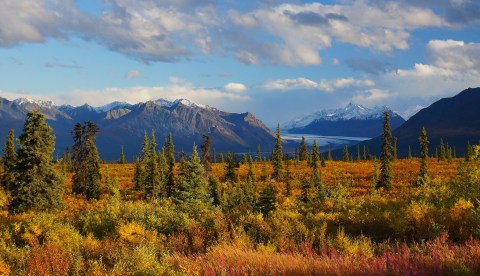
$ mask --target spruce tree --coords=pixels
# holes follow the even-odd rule
[[[360,144],[357,144],[357,161],[361,161],[360,146]]]
[[[70,171],[71,170],[72,162],[70,148],[67,146],[63,155],[62,159],[62,163],[65,167],[66,171]]]
[[[382,136],[383,143],[382,144],[380,162],[381,162],[380,171],[380,176],[376,186],[377,190],[379,188],[391,189],[392,173],[392,152],[393,148],[391,142],[392,144],[392,138],[390,124],[390,115],[386,110],[383,115],[384,115],[383,135]]]
[[[236,182],[237,180],[237,176],[235,172],[236,162],[235,154],[232,152],[228,152],[226,156],[225,172],[224,177],[226,182],[227,181]]]
[[[164,193],[165,194],[167,198],[172,197],[175,189],[175,177],[174,173],[175,161],[175,152],[173,138],[172,134],[170,133],[165,143],[164,150],[164,154],[167,161],[167,172],[165,176]]]
[[[255,177],[253,169],[253,162],[252,157],[248,158],[248,163],[249,169],[244,187],[245,202],[246,204],[249,209],[253,209],[255,207],[256,201],[256,194]]]
[[[318,146],[316,140],[313,141],[312,149],[310,155],[310,161],[309,166],[312,168],[317,168],[318,166],[318,161],[320,161],[320,157],[318,149]]]
[[[211,171],[210,159],[211,159],[210,155],[211,141],[210,136],[206,135],[202,135],[204,140],[201,146],[200,145],[201,153],[201,161],[204,167],[207,172]]]
[[[370,158],[368,151],[368,149],[366,145],[364,145],[363,148],[363,160],[369,160]]]
[[[316,190],[316,196],[315,196],[318,201],[322,202],[324,201],[326,197],[326,193],[322,178],[321,172],[318,168],[314,168],[310,179],[311,187],[314,187]]]
[[[15,150],[14,133],[13,129],[9,131],[4,147],[3,152],[3,170],[2,187],[6,190],[4,191],[9,191],[15,182],[15,168],[17,156]]]
[[[290,180],[291,174],[289,166],[289,159],[288,152],[285,154],[287,155],[285,159],[285,193],[284,193],[287,197],[291,195],[291,185]]]
[[[277,202],[276,194],[277,192],[272,182],[270,182],[261,192],[258,201],[257,205],[258,209],[263,215],[265,217],[267,217],[270,213],[276,209],[276,200]]]
[[[331,154],[331,150],[332,149],[328,148],[327,155],[327,160],[329,161],[333,161],[333,159]]]
[[[156,198],[160,192],[161,177],[160,172],[157,161],[158,159],[156,151],[157,144],[155,138],[154,131],[152,130],[151,138],[149,142],[147,137],[147,144],[149,145],[147,154],[148,158],[146,158],[145,167],[145,175],[143,179],[143,183],[142,185],[145,192],[145,197]]]
[[[408,159],[412,159],[412,154],[411,147],[409,144],[408,151],[408,156],[407,157]]]
[[[472,160],[473,154],[473,149],[469,141],[467,142],[467,146],[465,154],[465,160],[466,162],[470,162]]]
[[[99,131],[98,127],[92,121],[87,121],[84,125],[77,123],[74,127],[72,134],[74,141],[72,156],[72,169],[74,173],[72,177],[72,192],[76,194],[82,194],[86,195],[87,199],[98,199],[100,196],[100,181],[101,177],[100,170],[100,158],[95,143],[96,137]]]
[[[87,137],[85,145],[86,153],[86,161],[85,159],[86,165],[86,199],[99,199],[101,194],[100,183],[101,178],[100,169],[100,158],[97,149],[95,145],[95,139],[92,137]]]
[[[283,154],[281,142],[280,127],[279,123],[278,125],[277,123],[276,138],[276,142],[272,155],[272,163],[273,169],[272,178],[278,180],[281,178],[283,166],[282,162],[283,160]]]
[[[142,164],[141,160],[138,156],[135,161],[135,166],[133,179],[134,185],[135,190],[141,190],[144,177],[145,173]]]
[[[54,137],[52,134],[52,129],[45,121],[45,116],[37,111],[28,113],[23,128],[23,132],[19,137],[18,144],[17,159],[14,167],[15,181],[10,190],[12,199],[9,204],[9,208],[12,213],[16,213],[28,211],[43,211],[56,209],[62,205],[61,197],[63,193],[64,184],[59,176],[53,166]]]
[[[198,155],[197,148],[198,147],[194,146],[191,156],[187,163],[187,170],[186,174],[179,177],[176,188],[174,194],[174,200],[177,204],[186,203],[192,203],[198,201],[207,203],[210,202],[209,191],[209,185],[205,170]]]
[[[299,160],[302,161],[306,161],[307,159],[308,151],[305,138],[306,137],[302,136],[301,145],[300,144],[299,155]]]
[[[261,149],[260,144],[258,144],[257,149],[257,153],[256,160],[257,162],[261,162],[262,160]]]
[[[445,161],[446,156],[446,152],[444,143],[443,138],[440,138],[440,141],[438,149],[438,155],[437,157],[438,161]]]
[[[393,137],[393,160],[397,160],[397,138],[395,137]]]
[[[124,152],[124,148],[122,144],[121,148],[120,157],[119,155],[119,160],[116,162],[119,164],[126,164],[126,160]]]
[[[348,147],[349,146],[345,145],[343,151],[343,161],[348,162],[350,159],[349,150],[348,152]]]
[[[426,130],[423,126],[421,133],[419,137],[420,149],[420,154],[421,162],[420,169],[417,180],[417,186],[421,186],[428,183],[430,179],[429,180],[428,165],[427,161],[428,159],[428,145],[429,143]]]
[[[219,163],[224,163],[225,162],[223,153],[220,153],[219,156]]]

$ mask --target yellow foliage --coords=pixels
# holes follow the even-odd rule
[[[364,236],[361,236],[355,239],[353,239],[346,235],[343,229],[339,229],[336,236],[335,240],[335,244],[338,249],[343,253],[347,255],[357,256],[358,255],[364,256],[366,258],[372,258],[374,255],[373,245],[370,239]]]
[[[421,224],[421,222],[425,221],[425,220],[434,207],[423,202],[420,202],[414,201],[407,206],[406,215],[406,219],[411,222],[415,224]]]
[[[462,198],[461,198],[453,205],[455,206],[452,206],[450,214],[452,219],[456,220],[460,220],[464,218],[465,214],[471,209],[474,207],[470,200],[466,200]]]
[[[123,224],[117,227],[117,232],[121,241],[126,242],[132,244],[138,244],[144,240],[146,235],[146,232],[143,226],[138,224],[135,222],[130,222],[132,223]]]
[[[0,275],[5,276],[6,276],[10,275],[11,271],[9,265],[7,264],[2,260],[0,260]]]

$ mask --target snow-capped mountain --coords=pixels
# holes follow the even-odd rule
[[[33,104],[37,105],[41,107],[47,108],[51,108],[55,106],[55,104],[53,101],[49,101],[37,100],[24,97],[25,98],[19,98],[14,100],[13,102],[18,105],[26,105]]]
[[[303,117],[298,118],[288,123],[283,127],[290,133],[317,134],[323,135],[342,136],[373,137],[380,133],[382,125],[383,113],[387,110],[391,116],[391,122],[392,128],[396,128],[405,121],[402,117],[387,107],[383,106],[379,106],[372,108],[367,108],[361,105],[350,103],[343,108],[333,109],[325,109]]]
[[[2,125],[0,129],[0,144],[3,143],[1,139],[7,136],[8,129],[14,129],[16,133],[20,133],[25,116],[29,111],[38,109],[47,116],[48,123],[52,126],[56,139],[55,144],[57,152],[62,153],[67,146],[71,147],[72,142],[71,131],[77,122],[93,121],[100,129],[97,141],[98,148],[103,158],[113,160],[117,158],[122,146],[127,157],[132,158],[138,154],[144,133],[153,131],[160,141],[169,134],[173,135],[176,147],[188,152],[194,144],[201,144],[203,140],[203,135],[209,135],[216,150],[245,152],[260,144],[262,148],[272,148],[275,140],[273,133],[259,120],[250,113],[233,113],[225,112],[209,106],[196,103],[185,99],[169,100],[161,99],[133,104],[122,102],[113,102],[102,106],[96,107],[85,104],[80,106],[64,105],[58,106],[51,102],[37,101],[26,99],[19,99],[14,102],[0,97],[0,116]]]

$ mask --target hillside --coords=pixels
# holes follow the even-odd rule
[[[292,121],[285,126],[288,132],[294,134],[312,134],[328,136],[370,137],[375,137],[382,133],[382,115],[384,111],[388,111],[391,115],[391,121],[392,129],[397,128],[405,122],[403,118],[386,107],[377,107],[370,109],[360,105],[351,103],[343,108],[335,109],[325,109],[315,113]]]
[[[245,152],[249,150],[255,150],[258,144],[265,148],[272,148],[274,139],[272,132],[250,112],[239,114],[224,112],[212,107],[200,105],[184,99],[174,101],[160,100],[131,105],[126,103],[116,102],[100,107],[93,107],[86,104],[76,107],[68,105],[58,106],[51,102],[37,101],[26,99],[19,99],[12,101],[0,98],[0,116],[1,120],[0,141],[2,145],[9,130],[14,129],[17,135],[20,133],[26,113],[30,110],[38,109],[47,116],[48,123],[53,127],[56,138],[56,149],[59,154],[63,153],[64,149],[72,144],[70,133],[75,123],[90,120],[97,124],[100,129],[97,142],[101,157],[111,161],[118,157],[122,144],[127,158],[131,161],[138,153],[142,140],[145,131],[149,133],[154,130],[158,143],[162,145],[164,139],[170,132],[173,136],[176,149],[190,151],[194,143],[200,145],[205,134],[210,135],[212,142],[212,146],[217,152],[224,151],[232,151]]]

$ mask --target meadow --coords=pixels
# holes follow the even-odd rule
[[[102,164],[101,196],[99,200],[88,200],[83,196],[69,194],[72,175],[61,164],[55,167],[66,179],[63,209],[54,211],[9,214],[6,208],[8,199],[6,193],[0,193],[0,275],[249,275],[253,274],[272,275],[478,275],[480,271],[480,211],[478,199],[480,194],[480,167],[477,159],[467,163],[462,159],[455,159],[451,162],[428,159],[431,183],[420,187],[415,186],[420,164],[419,158],[394,160],[393,165],[393,189],[387,190],[374,188],[378,173],[378,161],[329,161],[320,169],[326,192],[324,200],[307,203],[301,202],[302,184],[309,181],[312,170],[305,161],[288,161],[290,193],[286,193],[286,176],[280,182],[270,178],[273,169],[271,162],[252,162],[256,202],[261,199],[266,186],[274,185],[274,209],[266,215],[246,203],[244,189],[250,165],[242,162],[235,169],[236,181],[224,181],[225,163],[213,163],[210,175],[218,180],[218,202],[178,204],[169,199],[144,199],[144,192],[135,188],[133,181],[135,164]],[[175,169],[177,178],[182,166],[177,163]]]

